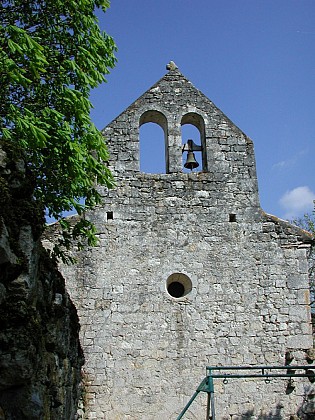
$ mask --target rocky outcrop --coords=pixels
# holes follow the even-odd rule
[[[32,180],[19,156],[11,151],[3,151],[0,147],[0,419],[72,419],[76,417],[77,405],[80,392],[81,370],[83,358],[79,341],[79,324],[76,310],[66,291],[63,278],[40,243],[43,221],[43,209],[32,199],[33,185]]]

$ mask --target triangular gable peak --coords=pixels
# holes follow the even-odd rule
[[[242,153],[251,160],[252,171],[255,175],[255,165],[252,144],[251,140],[235,125],[200,91],[180,72],[175,65],[170,67],[169,72],[142,95],[104,129],[111,155],[111,166],[114,173],[134,171],[139,171],[139,127],[143,124],[150,122],[159,124],[164,131],[166,164],[165,173],[182,172],[182,150],[183,144],[181,134],[181,125],[192,124],[199,130],[202,149],[202,164],[199,169],[204,172],[218,171],[217,160],[226,160],[227,154],[242,149]],[[120,156],[124,156],[125,168],[123,164]],[[232,146],[229,151],[226,146]]]
[[[228,184],[233,191],[241,191],[250,194],[252,203],[258,204],[258,192],[254,153],[252,141],[237,127],[200,91],[179,71],[174,64],[169,66],[169,71],[157,82],[106,127],[103,132],[110,152],[110,167],[116,179],[129,177],[140,173],[139,133],[141,125],[152,122],[161,126],[164,132],[165,148],[165,169],[164,174],[175,174],[189,176],[201,176],[218,183],[217,190],[221,190],[220,185],[225,184],[224,192]],[[189,150],[194,151],[197,144],[201,155],[200,166],[191,174],[183,173],[183,153],[188,154]],[[192,139],[193,143],[188,143],[187,139],[182,139],[181,127],[186,124],[191,124],[199,130],[200,140]]]

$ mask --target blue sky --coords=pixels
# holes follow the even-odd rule
[[[182,73],[226,114],[233,122],[254,141],[261,205],[265,211],[282,218],[292,219],[312,210],[315,197],[315,173],[314,168],[315,146],[315,0],[113,0],[110,9],[104,14],[98,13],[101,28],[113,36],[118,47],[118,64],[107,78],[108,82],[94,90],[90,96],[93,104],[92,119],[98,128],[102,129],[166,73],[165,65],[171,60],[175,61]]]

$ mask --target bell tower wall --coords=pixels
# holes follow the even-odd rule
[[[104,131],[110,154],[110,167],[116,179],[116,187],[109,191],[100,188],[105,202],[85,216],[96,224],[99,235],[99,245],[76,253],[78,264],[62,268],[71,296],[78,310],[81,326],[81,338],[86,360],[85,369],[86,401],[84,418],[153,420],[160,419],[175,419],[196,389],[209,365],[282,365],[289,363],[304,364],[312,346],[312,334],[310,320],[307,251],[312,238],[305,232],[260,210],[253,142],[181,74],[174,68],[114,120]],[[272,418],[276,412],[284,418],[297,415],[299,408],[306,404],[311,383],[306,379],[296,379],[294,391],[287,392],[288,381],[275,380],[270,384],[249,380],[241,382],[232,381],[226,386],[220,381],[215,384],[217,419]],[[164,130],[166,161],[165,174],[141,174],[139,163],[139,127],[148,122],[156,122]],[[184,173],[182,165],[183,142],[181,136],[181,124],[194,124],[200,132],[203,164],[192,172]],[[205,396],[191,407],[185,418],[191,420],[205,417]]]

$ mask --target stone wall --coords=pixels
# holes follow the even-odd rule
[[[119,188],[120,199],[110,199],[111,204],[89,215],[98,225],[100,241],[99,246],[80,254],[78,266],[65,268],[64,272],[71,295],[78,308],[82,328],[81,337],[86,359],[85,371],[88,401],[87,411],[93,419],[119,419],[175,419],[190,397],[205,372],[206,365],[285,365],[285,353],[293,354],[293,364],[306,364],[306,352],[312,345],[310,321],[305,239],[291,226],[266,215],[257,223],[217,221],[209,216],[203,197],[196,199],[198,188],[194,182],[195,203],[175,207],[171,204],[183,194],[182,188],[176,190],[178,177],[167,175],[169,196],[161,186],[161,176],[140,176],[142,188],[138,187],[137,207],[131,207],[123,187]],[[298,382],[293,393],[286,395],[287,381],[275,380],[267,386],[263,381],[246,384],[231,383],[225,387],[220,382],[217,390],[218,412],[228,416],[253,411],[255,415],[274,409],[281,403],[284,408],[280,413],[295,414],[304,397],[304,389],[311,385],[308,380]],[[167,291],[167,279],[174,273],[186,274],[192,282],[192,291],[182,298],[173,298]],[[205,408],[194,407],[190,418],[202,418]],[[151,198],[159,191],[164,191],[163,204]],[[105,220],[109,208],[113,213],[113,220]]]
[[[260,207],[252,141],[240,130],[176,69],[172,68],[163,78],[136,101],[104,130],[111,156],[110,167],[116,177],[117,187],[111,191],[103,190],[104,204],[85,216],[95,223],[99,233],[99,246],[76,254],[78,265],[62,268],[72,298],[76,305],[82,326],[81,338],[85,356],[86,412],[82,418],[151,420],[176,418],[205,374],[205,367],[209,365],[262,365],[309,364],[313,345],[310,319],[308,274],[306,253],[312,238],[307,233],[263,212]],[[311,398],[314,393],[311,382],[306,378],[295,381],[294,387],[289,387],[288,379],[274,379],[269,385],[261,380],[231,380],[226,386],[220,379],[215,383],[217,419],[236,420],[241,418],[264,419],[289,419],[312,410]],[[150,121],[160,124],[165,132],[166,158],[166,174],[142,174],[139,170],[139,125]],[[182,173],[182,144],[180,126],[187,123],[195,125],[200,131],[203,154],[202,172]],[[200,398],[186,414],[185,419],[204,419],[206,398]]]
[[[56,420],[76,418],[78,399],[80,394],[81,370],[83,356],[79,341],[79,324],[76,310],[65,289],[64,280],[40,243],[43,219],[43,211],[32,199],[32,181],[24,166],[23,160],[0,149],[0,419],[11,420],[31,419]]]

